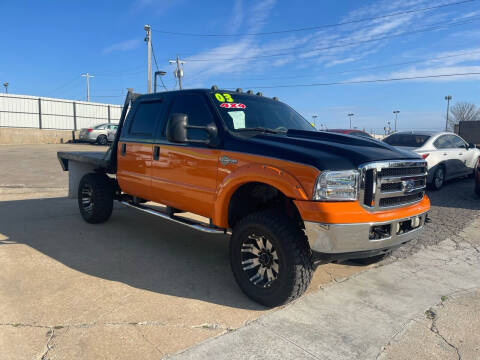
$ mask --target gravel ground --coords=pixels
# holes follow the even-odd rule
[[[429,216],[431,222],[427,223],[418,240],[405,245],[393,252],[391,257],[387,258],[383,263],[388,263],[400,258],[405,258],[424,247],[437,244],[442,241],[448,238],[454,239],[461,231],[464,228],[480,215],[480,198],[475,195],[474,188],[474,181],[471,177],[448,181],[440,191],[428,191],[428,195],[431,201],[431,209]]]

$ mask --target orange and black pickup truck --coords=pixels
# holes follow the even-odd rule
[[[431,205],[425,193],[427,166],[424,160],[416,155],[375,140],[315,130],[302,116],[276,98],[270,99],[259,93],[220,90],[215,86],[210,89],[172,91],[145,95],[128,93],[114,141],[106,153],[74,152],[59,152],[58,157],[64,170],[69,172],[70,197],[77,197],[81,215],[89,224],[106,222],[112,214],[114,200],[165,219],[205,232],[229,234],[231,267],[237,283],[249,297],[266,306],[274,306],[285,303],[301,295],[309,285],[315,266],[319,262],[346,259],[379,259],[394,249],[417,237],[426,220]],[[192,213],[204,217],[205,221],[196,221],[182,213]]]

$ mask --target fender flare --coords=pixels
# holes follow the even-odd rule
[[[303,187],[297,179],[289,173],[277,167],[264,164],[248,164],[238,168],[225,177],[221,184],[218,185],[217,192],[212,221],[215,225],[225,228],[229,228],[228,219],[229,203],[234,192],[241,186],[248,183],[255,182],[263,183],[271,186],[282,192],[288,198],[299,200],[308,200],[307,193]]]

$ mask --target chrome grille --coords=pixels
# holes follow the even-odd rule
[[[403,206],[418,202],[423,199],[426,185],[427,165],[424,160],[412,160],[408,161],[390,161],[370,163],[364,165],[360,167],[360,201],[363,206],[372,211]]]

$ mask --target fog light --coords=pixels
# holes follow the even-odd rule
[[[416,228],[419,227],[420,223],[420,217],[415,217],[411,219],[411,226],[412,228]]]
[[[395,226],[395,233],[398,234],[400,230],[400,224],[398,221]]]

